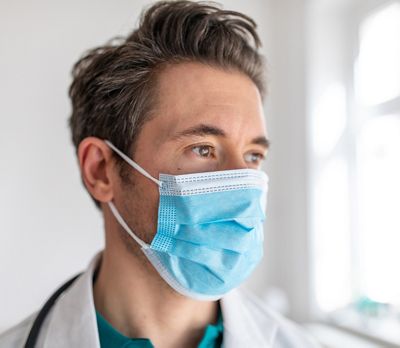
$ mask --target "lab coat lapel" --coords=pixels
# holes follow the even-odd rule
[[[100,348],[93,296],[93,290],[92,281],[94,272],[101,256],[100,252],[92,261],[84,274],[78,278],[72,286],[60,297],[50,315],[48,324],[43,334],[43,348],[51,348],[55,347],[62,348],[78,347],[93,348]],[[258,306],[239,290],[233,290],[222,298],[221,302],[224,330],[223,348],[261,347],[266,348],[272,347],[275,338],[277,327],[276,323],[268,318]]]
[[[233,290],[222,298],[221,303],[224,327],[223,340],[223,347],[228,348],[257,347],[268,348],[272,346],[276,333],[277,327],[275,323],[271,321],[265,321],[265,316],[261,315],[257,316],[254,310],[255,309],[261,312],[261,309],[253,308],[255,306],[242,294],[240,290]]]
[[[91,262],[86,272],[76,280],[74,284],[61,296],[54,307],[44,339],[44,348],[68,348],[73,347],[100,348],[93,296],[92,284],[93,274],[99,259],[100,253]]]

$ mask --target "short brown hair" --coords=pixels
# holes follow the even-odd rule
[[[207,2],[177,1],[158,1],[142,13],[138,27],[125,38],[118,38],[111,41],[106,45],[89,50],[74,66],[72,71],[73,79],[69,92],[72,104],[72,114],[69,121],[72,133],[72,139],[76,149],[84,138],[91,136],[107,139],[128,155],[133,156],[135,140],[144,122],[149,119],[155,100],[155,77],[158,71],[166,65],[189,61],[202,63],[225,69],[232,69],[246,74],[257,86],[263,97],[265,93],[264,76],[264,60],[258,51],[261,44],[256,29],[256,24],[251,18],[239,12],[223,10],[218,4]]]

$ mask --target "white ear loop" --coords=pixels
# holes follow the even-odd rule
[[[149,245],[141,240],[141,239],[137,237],[126,223],[122,217],[119,213],[112,201],[108,202],[107,202],[114,216],[120,224],[131,237],[144,249],[150,248],[149,247]]]
[[[107,145],[113,150],[122,158],[135,169],[143,175],[148,178],[154,182],[159,186],[162,186],[162,182],[158,180],[153,177],[146,171],[140,166],[136,163],[130,158],[117,148],[109,141],[108,140],[104,140]]]

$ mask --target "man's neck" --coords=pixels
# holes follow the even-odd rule
[[[218,313],[218,302],[197,301],[180,295],[166,284],[143,255],[139,256],[129,252],[127,248],[112,244],[114,248],[107,247],[103,253],[97,276],[94,285],[94,298],[96,310],[117,330],[124,335],[133,338],[149,338],[156,347],[196,347],[204,332],[205,327],[216,322]]]

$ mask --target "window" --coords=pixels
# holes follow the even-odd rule
[[[400,345],[400,104],[400,1],[374,1],[379,4],[370,9],[356,8],[357,15],[349,19],[349,24],[358,18],[356,27],[348,26],[350,33],[341,37],[343,50],[356,53],[342,64],[343,71],[351,72],[350,76],[331,80],[317,98],[312,117],[312,172],[313,176],[312,207],[314,258],[314,285],[317,310],[340,323]]]

